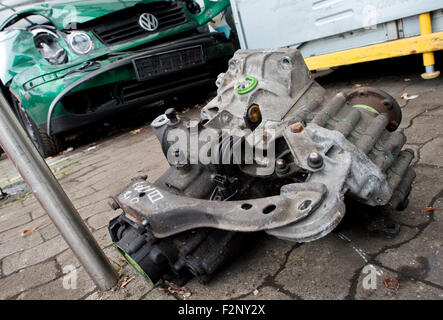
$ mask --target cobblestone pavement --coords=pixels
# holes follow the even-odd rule
[[[318,241],[305,244],[294,244],[263,235],[254,248],[223,269],[208,286],[193,280],[185,286],[190,295],[171,294],[161,288],[148,285],[125,264],[112,246],[106,227],[109,220],[117,214],[107,206],[107,197],[119,192],[132,177],[147,173],[152,182],[168,168],[153,132],[149,127],[144,127],[139,134],[126,133],[98,142],[95,150],[84,147],[49,161],[71,200],[105,252],[122,274],[121,281],[130,280],[123,289],[121,284],[109,292],[99,292],[31,193],[0,205],[0,299],[443,299],[443,211],[435,210],[422,213],[424,207],[443,208],[442,172],[443,158],[443,78],[430,81],[422,81],[417,74],[392,74],[376,79],[359,75],[323,83],[331,94],[337,89],[350,88],[358,84],[375,86],[388,91],[401,103],[404,115],[401,127],[408,137],[408,147],[416,152],[415,169],[417,174],[410,200],[410,205],[406,211],[394,213],[391,217],[402,225],[400,234],[393,238],[371,233],[360,224],[355,223]],[[0,160],[1,185],[16,181],[17,173],[8,159]],[[377,271],[376,290],[364,290],[363,285],[367,265],[373,265]],[[68,290],[63,288],[64,274],[69,266],[74,266],[77,277],[77,288]],[[399,284],[399,289],[387,288],[384,283],[386,277],[395,278]],[[420,95],[415,99],[407,101],[400,98],[405,91],[411,96]],[[33,232],[23,235],[24,231],[34,228]],[[198,109],[189,114],[198,117]],[[360,212],[347,212],[356,216]]]

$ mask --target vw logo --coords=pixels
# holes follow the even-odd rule
[[[155,31],[158,27],[159,23],[157,19],[154,15],[147,13],[145,13],[141,15],[139,19],[139,24],[144,30],[149,31]]]

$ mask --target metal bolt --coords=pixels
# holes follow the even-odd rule
[[[173,123],[177,122],[178,118],[177,120],[177,112],[174,108],[170,108],[165,111],[165,113],[166,117]]]
[[[146,218],[145,220],[143,220],[141,224],[142,224],[143,228],[144,227],[148,226],[149,222]]]
[[[116,200],[112,197],[111,197],[109,202],[108,203],[113,211],[115,211],[121,208],[120,207],[120,206]]]
[[[285,167],[286,165],[286,164],[285,160],[281,159],[279,159],[276,161],[276,165],[278,169],[281,169]]]
[[[291,132],[294,133],[299,133],[303,131],[304,129],[303,125],[300,123],[296,123],[291,126]]]
[[[391,101],[387,99],[385,100],[383,100],[382,103],[385,107],[389,110],[393,109],[393,105]]]
[[[289,167],[284,159],[280,159],[276,160],[276,169],[277,173],[281,174],[285,174],[289,172],[290,168]]]
[[[323,165],[323,157],[319,154],[315,152],[312,152],[308,158],[308,164],[311,168],[316,169],[318,169],[322,167]]]

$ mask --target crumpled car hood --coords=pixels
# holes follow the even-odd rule
[[[143,3],[150,3],[162,1],[167,1],[172,2],[173,0],[68,0],[61,1],[55,0],[44,1],[25,0],[12,0],[0,2],[0,31],[6,26],[20,14],[34,13],[45,17],[50,20],[55,27],[60,30],[67,29],[68,25],[74,23],[81,24],[111,13]],[[0,80],[4,85],[10,81],[18,74],[38,63],[41,58],[33,43],[32,34],[19,28],[11,27],[0,32],[0,56],[7,57],[0,65]],[[204,0],[205,7],[202,13],[191,15],[188,24],[181,27],[195,28],[206,23],[229,6],[229,0],[221,0],[214,2],[208,0]],[[71,63],[61,66],[47,66],[53,69],[68,67],[74,63],[79,64],[91,58],[91,55],[86,55],[70,62]],[[127,46],[134,46],[151,41],[142,39],[123,44]],[[114,46],[113,50],[127,50],[129,47],[122,47]],[[108,53],[107,48],[103,48],[98,54],[104,55]]]

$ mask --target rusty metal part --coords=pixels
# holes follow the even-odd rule
[[[300,123],[296,123],[292,125],[291,126],[291,132],[294,133],[299,133],[303,131],[304,130],[304,126]]]
[[[138,216],[138,221],[148,219],[149,228],[156,237],[163,238],[185,231],[198,228],[209,227],[226,230],[245,232],[252,232],[266,230],[270,230],[290,224],[305,218],[320,205],[326,193],[326,187],[319,183],[293,184],[283,186],[280,196],[241,201],[217,202],[190,198],[176,195],[160,188],[146,181],[138,181],[130,184],[116,199],[122,209],[133,217]]]
[[[399,126],[402,120],[402,114],[401,109],[397,101],[391,96],[385,92],[379,89],[370,87],[363,87],[351,91],[347,93],[347,98],[346,102],[349,106],[358,105],[366,105],[371,107],[376,110],[381,114],[387,113],[389,120],[386,129],[391,132],[395,131]]]

